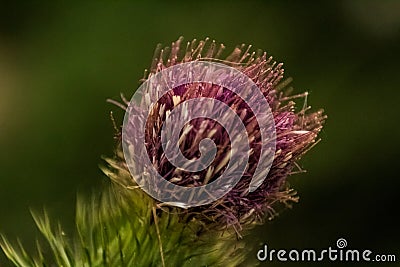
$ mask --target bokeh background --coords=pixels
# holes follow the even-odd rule
[[[109,112],[114,110],[117,121],[122,122],[122,110],[105,102],[107,98],[117,98],[121,91],[130,97],[138,85],[144,69],[150,65],[156,43],[168,44],[182,35],[187,39],[209,37],[225,44],[228,50],[241,43],[249,43],[268,52],[277,60],[285,63],[286,75],[294,78],[293,85],[299,93],[306,90],[311,93],[309,101],[313,108],[324,108],[329,117],[321,136],[322,142],[305,157],[301,164],[309,173],[292,176],[289,180],[301,197],[300,202],[271,222],[257,228],[257,232],[248,238],[249,242],[265,243],[274,248],[321,248],[335,245],[336,240],[341,237],[346,238],[350,248],[370,249],[377,253],[395,254],[400,261],[399,178],[400,139],[399,112],[400,88],[400,2],[396,1],[358,1],[303,2],[275,1],[269,3],[248,1],[151,2],[133,3],[118,1],[104,1],[88,3],[28,3],[0,2],[0,232],[13,239],[17,236],[30,248],[37,234],[29,209],[40,210],[44,207],[69,230],[72,226],[77,192],[89,193],[100,188],[106,179],[98,169],[101,155],[112,155],[114,142]],[[0,251],[0,266],[8,266],[3,254]],[[282,266],[275,263],[269,266]]]

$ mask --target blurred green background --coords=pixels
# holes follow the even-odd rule
[[[121,91],[130,97],[138,85],[144,69],[149,67],[156,43],[167,45],[182,35],[187,39],[209,37],[225,44],[228,50],[241,43],[248,43],[267,51],[286,66],[286,75],[294,78],[294,86],[298,92],[306,90],[310,91],[309,103],[315,108],[323,107],[329,117],[321,136],[322,142],[301,161],[308,173],[290,177],[290,181],[301,197],[300,202],[276,219],[257,229],[258,233],[248,237],[249,242],[265,243],[274,248],[316,248],[334,246],[337,239],[343,236],[352,248],[372,249],[376,253],[395,253],[399,261],[399,192],[400,180],[398,168],[400,128],[399,124],[400,26],[400,1],[334,1],[322,3],[277,1],[267,3],[250,1],[162,2],[130,3],[117,1],[90,3],[19,3],[0,1],[0,231],[12,239],[17,236],[28,246],[32,245],[37,234],[28,209],[39,210],[46,206],[53,218],[60,220],[68,230],[72,225],[77,191],[88,193],[99,188],[106,179],[98,169],[101,155],[112,155],[114,130],[109,119],[109,110],[115,110],[117,121],[122,122],[122,112],[104,101],[110,97],[116,99]],[[0,266],[7,266],[4,256],[0,251]]]

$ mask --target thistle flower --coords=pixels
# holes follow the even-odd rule
[[[217,179],[224,171],[228,163],[231,142],[227,133],[221,125],[214,121],[206,118],[199,118],[189,121],[181,134],[179,147],[186,159],[196,159],[200,157],[200,141],[211,137],[217,147],[217,152],[214,160],[208,168],[197,172],[188,172],[176,167],[168,161],[162,146],[161,134],[163,123],[170,112],[182,102],[202,97],[212,98],[223,102],[236,112],[244,123],[248,135],[251,152],[247,167],[241,180],[223,197],[211,204],[191,208],[181,213],[190,214],[214,226],[225,228],[231,226],[239,233],[243,226],[249,226],[266,218],[271,219],[276,215],[276,208],[280,204],[287,206],[298,200],[295,192],[289,188],[287,177],[294,173],[303,171],[297,162],[316,142],[325,118],[323,111],[309,112],[310,107],[307,106],[307,92],[291,96],[291,88],[286,87],[291,80],[283,80],[284,75],[283,64],[278,64],[263,51],[251,52],[251,46],[239,45],[225,58],[221,57],[224,47],[206,39],[198,42],[194,40],[184,46],[180,37],[170,48],[157,47],[152,66],[143,79],[145,81],[164,69],[187,62],[202,61],[220,62],[236,69],[248,76],[258,87],[267,101],[272,112],[276,130],[276,145],[274,158],[271,169],[263,183],[252,193],[248,188],[260,158],[261,142],[260,126],[254,113],[247,103],[234,92],[215,84],[200,82],[181,85],[170,90],[155,103],[147,119],[145,134],[147,152],[152,164],[163,178],[179,186],[194,187],[205,185]],[[295,99],[303,106],[296,110]],[[136,185],[132,179],[127,185]],[[125,104],[130,104],[125,99]]]
[[[218,181],[221,174],[228,169],[234,144],[223,125],[210,119],[201,117],[187,122],[180,135],[179,149],[188,160],[200,158],[201,141],[209,137],[216,145],[215,157],[207,168],[194,172],[189,172],[177,167],[168,160],[163,147],[161,133],[164,122],[175,108],[193,99],[204,97],[224,102],[242,120],[248,138],[250,153],[242,156],[248,156],[245,169],[240,178],[230,191],[214,202],[182,209],[149,197],[138,185],[136,178],[132,174],[123,150],[123,138],[118,130],[118,142],[115,158],[104,157],[107,164],[100,167],[114,183],[100,194],[95,194],[91,200],[78,199],[76,210],[76,232],[72,234],[65,233],[60,225],[53,227],[47,214],[41,217],[34,214],[35,221],[47,244],[44,248],[38,240],[36,257],[31,255],[20,244],[13,246],[4,236],[0,235],[0,246],[8,258],[17,266],[194,266],[238,266],[251,257],[247,257],[252,245],[245,246],[244,240],[238,240],[237,236],[267,218],[273,218],[282,204],[287,207],[298,199],[295,192],[289,187],[287,179],[289,175],[303,171],[298,164],[300,158],[317,143],[317,136],[326,117],[321,110],[311,112],[307,104],[307,93],[291,95],[290,79],[283,80],[284,69],[263,51],[250,52],[252,46],[238,45],[227,58],[222,57],[224,47],[206,39],[198,42],[194,40],[184,47],[181,38],[172,44],[171,49],[157,47],[151,68],[144,78],[144,83],[156,75],[171,67],[190,62],[203,61],[222,63],[243,74],[255,84],[261,92],[262,102],[266,104],[260,108],[271,111],[274,131],[273,154],[269,171],[261,185],[257,182],[255,191],[249,185],[256,176],[260,160],[263,154],[263,125],[259,125],[257,114],[251,105],[242,98],[240,92],[213,83],[199,82],[188,83],[172,88],[153,105],[146,122],[144,131],[145,149],[151,165],[163,178],[171,183],[188,188],[198,187]],[[123,103],[108,100],[129,111],[129,102],[121,95]],[[128,125],[127,132],[133,131],[135,125]],[[297,108],[295,101],[300,102]],[[199,110],[205,107],[197,106]]]

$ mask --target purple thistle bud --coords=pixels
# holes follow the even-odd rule
[[[188,42],[184,49],[181,37],[168,48],[162,49],[158,47],[154,55],[153,63],[145,80],[166,68],[182,63],[199,60],[223,63],[238,70],[246,75],[258,86],[268,103],[272,112],[275,124],[276,138],[275,154],[271,169],[263,183],[254,192],[249,192],[249,185],[257,166],[261,151],[261,138],[260,127],[252,110],[243,99],[233,92],[218,85],[201,82],[182,85],[172,89],[155,103],[146,121],[145,137],[147,152],[152,164],[163,178],[179,186],[192,187],[200,186],[213,182],[223,173],[230,159],[231,140],[224,128],[218,122],[205,118],[198,118],[187,122],[181,133],[179,145],[183,155],[188,159],[200,158],[199,144],[202,139],[209,138],[215,142],[217,152],[213,161],[208,168],[197,172],[188,172],[178,168],[169,162],[163,151],[161,136],[162,126],[169,112],[182,102],[201,97],[213,98],[223,102],[236,112],[245,125],[251,150],[247,167],[242,177],[233,189],[214,203],[190,208],[182,212],[192,214],[203,221],[208,220],[218,226],[233,226],[238,233],[244,225],[248,226],[265,218],[272,219],[276,214],[275,210],[281,202],[285,207],[298,200],[295,192],[288,187],[287,178],[291,174],[303,171],[296,162],[316,143],[318,135],[326,118],[322,110],[310,112],[307,103],[308,92],[292,96],[287,86],[289,79],[282,81],[284,72],[282,62],[278,64],[263,51],[251,52],[251,46],[242,45],[235,48],[229,56],[222,60],[221,56],[224,46],[206,40]],[[296,111],[295,100],[302,101],[303,106],[300,111]]]

